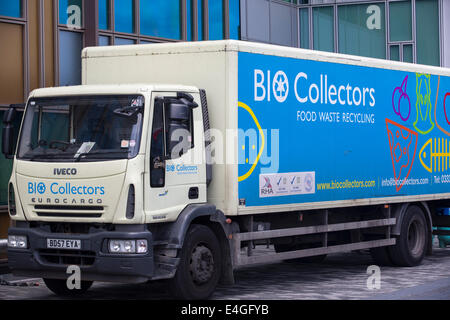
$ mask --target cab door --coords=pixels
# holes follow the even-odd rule
[[[164,92],[152,92],[151,113],[148,133],[144,185],[144,208],[146,216],[146,223],[175,221],[179,214],[188,204],[206,202],[206,167],[204,157],[204,133],[199,93],[194,93]],[[182,97],[192,98],[192,103],[186,109],[187,100]]]

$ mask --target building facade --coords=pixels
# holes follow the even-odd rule
[[[450,0],[384,0],[380,1],[352,0],[0,0],[0,118],[10,104],[24,103],[30,91],[40,87],[75,85],[81,83],[81,50],[88,46],[136,44],[148,44],[161,42],[236,39],[269,43],[303,48],[424,64],[450,67]],[[12,162],[0,155],[0,238],[5,238],[10,223],[7,215],[8,185]]]

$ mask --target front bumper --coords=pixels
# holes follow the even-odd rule
[[[28,249],[8,248],[8,264],[14,275],[19,275],[43,278],[66,279],[71,275],[66,272],[69,265],[76,265],[80,267],[81,280],[132,283],[138,283],[150,280],[154,273],[153,244],[152,233],[146,230],[132,231],[111,231],[97,230],[84,234],[54,233],[43,228],[16,227],[9,229],[9,234],[26,236],[28,241]],[[144,254],[109,254],[108,249],[108,239],[146,239],[148,243],[148,252]],[[68,239],[81,240],[81,250],[47,249],[47,238],[58,239]]]

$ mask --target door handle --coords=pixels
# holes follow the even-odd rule
[[[189,199],[198,199],[199,195],[199,191],[198,187],[191,187],[189,190],[188,195]]]

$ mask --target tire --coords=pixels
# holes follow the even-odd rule
[[[284,262],[291,263],[320,263],[324,261],[328,255],[325,254],[321,255],[307,257],[284,260]],[[294,247],[292,245],[280,244],[276,244],[275,243],[274,248],[277,253],[297,250],[301,250],[302,249],[300,246]]]
[[[219,241],[211,229],[205,226],[194,224],[188,229],[180,256],[180,262],[174,278],[169,280],[169,290],[172,296],[177,299],[192,300],[208,299],[214,291],[219,281],[222,270],[222,259]]]
[[[389,254],[388,247],[378,247],[374,248],[371,248],[370,251],[371,256],[375,263],[376,264],[380,266],[392,266],[394,265],[391,258]]]
[[[44,278],[43,280],[47,287],[49,289],[58,296],[73,297],[79,296],[85,293],[92,286],[93,282],[91,281],[81,281],[81,288],[79,289],[69,289],[67,286],[66,280],[58,279],[48,279]]]
[[[400,235],[396,238],[396,245],[388,247],[389,254],[392,261],[396,266],[409,267],[417,266],[422,262],[427,250],[429,238],[429,233],[428,231],[424,213],[420,207],[413,205],[407,208],[407,210],[402,220]]]

